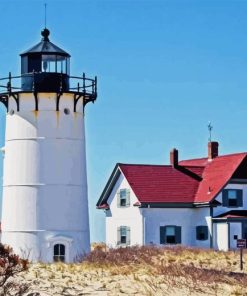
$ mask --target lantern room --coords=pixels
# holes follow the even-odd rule
[[[27,91],[52,92],[65,91],[69,91],[69,79],[70,55],[66,52],[54,44],[49,40],[50,31],[46,28],[41,31],[42,39],[39,43],[27,51],[21,54],[21,64],[22,86],[22,90]]]

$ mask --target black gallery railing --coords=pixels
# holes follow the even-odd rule
[[[18,76],[12,76],[10,72],[8,77],[0,78],[0,102],[4,104],[8,111],[8,99],[11,95],[14,98],[17,104],[17,110],[18,112],[20,107],[19,100],[19,94],[23,92],[32,92],[34,96],[35,100],[35,109],[38,110],[38,98],[37,94],[40,92],[53,92],[57,93],[57,97],[56,110],[59,111],[59,103],[61,95],[65,92],[73,93],[74,97],[74,110],[76,113],[76,107],[77,103],[81,97],[85,97],[83,101],[84,107],[89,102],[94,102],[97,97],[97,76],[93,79],[87,78],[84,72],[81,77],[74,76],[70,76],[66,74],[55,73],[45,72],[32,72],[34,73],[29,73]]]
[[[0,93],[9,93],[23,91],[27,90],[30,91],[39,91],[40,82],[40,78],[46,77],[51,80],[59,81],[59,91],[68,91],[82,93],[90,95],[97,97],[97,76],[93,79],[86,77],[85,72],[81,77],[77,76],[69,76],[65,74],[54,73],[42,72],[32,72],[34,73],[29,73],[18,76],[12,76],[10,72],[8,77],[0,78]],[[31,88],[29,84],[26,89],[24,83],[25,81],[32,82]]]

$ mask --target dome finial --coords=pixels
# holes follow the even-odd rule
[[[42,41],[49,41],[49,38],[48,38],[50,34],[50,31],[46,28],[41,31],[41,35],[43,36]]]

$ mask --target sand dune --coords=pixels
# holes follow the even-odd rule
[[[30,284],[30,290],[27,295],[31,296],[88,295],[102,296],[107,295],[135,295],[139,296],[150,295],[160,296],[167,295],[220,295],[222,296],[247,295],[247,282],[246,265],[243,272],[240,272],[238,262],[239,256],[237,252],[217,252],[202,250],[191,250],[182,248],[175,250],[160,249],[152,251],[143,248],[131,250],[129,249],[119,251],[107,251],[95,250],[89,259],[79,264],[64,264],[60,263],[52,264],[35,264],[31,265],[28,271],[18,275],[18,281],[22,281]],[[148,253],[150,260],[145,257]],[[113,256],[114,262],[110,261]],[[245,255],[246,262],[247,256]]]

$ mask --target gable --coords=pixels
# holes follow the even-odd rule
[[[101,208],[103,209],[108,207],[107,201],[109,196],[111,193],[121,173],[120,169],[119,171],[119,166],[117,163],[105,187],[96,205],[97,208]]]
[[[232,178],[237,179],[247,179],[247,157],[244,158],[244,159],[234,173],[233,172]]]
[[[138,203],[138,201],[133,191],[123,173],[121,173],[118,178],[107,200],[107,203],[111,212],[111,216],[114,216],[118,218],[116,219],[124,219],[126,218],[126,214],[125,210],[128,209],[128,218],[131,218],[131,212],[135,214],[133,216],[134,218],[136,214],[136,210],[140,211],[139,210],[138,208],[134,206],[137,201]],[[126,196],[126,203],[123,205],[121,205],[120,194],[121,190],[127,193]]]
[[[242,161],[246,159],[246,153],[235,154],[222,156],[216,158],[212,161],[208,163],[203,173],[203,181],[201,182],[195,197],[195,202],[209,202],[215,198],[229,181],[240,166],[241,164],[246,165],[246,161]]]

